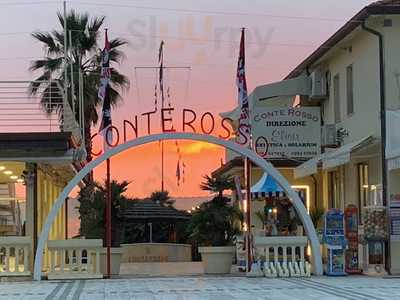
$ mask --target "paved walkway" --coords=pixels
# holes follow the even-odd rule
[[[9,300],[16,299],[83,299],[92,300],[109,299],[114,300],[135,299],[146,300],[171,299],[220,300],[243,299],[255,300],[262,299],[276,299],[280,300],[291,299],[301,300],[302,299],[313,300],[321,299],[325,300],[344,299],[352,300],[356,299],[367,300],[400,299],[400,279],[387,279],[364,277],[343,277],[339,278],[317,277],[310,279],[266,279],[262,278],[252,279],[236,277],[190,277],[125,279],[103,280],[69,281],[62,282],[56,281],[5,283],[0,283],[0,298]]]

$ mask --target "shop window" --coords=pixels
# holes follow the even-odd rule
[[[340,195],[340,179],[339,172],[337,171],[333,171],[328,173],[328,177],[329,185],[328,183],[329,203],[329,208],[338,208],[338,210],[341,206]]]
[[[350,116],[354,113],[354,95],[353,76],[353,65],[349,65],[346,70],[346,80],[347,100],[347,115]]]
[[[341,110],[340,105],[341,107],[340,100],[340,79],[339,74],[338,74],[334,76],[333,81],[333,93],[334,109],[334,113],[335,123],[340,123],[341,121]]]
[[[358,205],[359,207],[359,217],[360,223],[362,222],[361,211],[362,213],[362,208],[368,205],[369,201],[368,196],[369,198],[369,171],[368,164],[364,163],[360,163],[358,166],[358,181],[359,189],[358,187],[359,193]]]

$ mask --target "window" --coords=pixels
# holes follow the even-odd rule
[[[335,123],[340,123],[341,119],[340,100],[340,79],[339,74],[338,74],[334,76],[333,81],[333,93],[334,109],[334,113]]]
[[[354,112],[354,95],[353,76],[353,66],[351,65],[349,65],[346,70],[346,79],[347,99],[347,115],[349,116],[353,114]]]
[[[362,214],[362,208],[368,205],[369,187],[369,173],[368,164],[364,163],[360,163],[359,165],[358,163],[358,173],[359,193],[358,205],[359,207],[359,217],[360,223],[362,222],[361,218]]]
[[[328,184],[329,204],[329,208],[335,208],[340,209],[341,205],[340,200],[340,179],[339,172],[337,171],[333,171],[328,173]]]

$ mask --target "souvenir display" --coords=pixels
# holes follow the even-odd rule
[[[350,206],[345,209],[344,213],[345,221],[345,236],[348,242],[348,247],[345,253],[345,263],[346,261],[345,269],[346,273],[351,274],[361,273],[361,270],[359,268],[359,264],[358,241],[358,208],[354,206]]]
[[[364,231],[364,238],[367,240],[387,240],[388,238],[387,211],[385,207],[373,206],[367,206],[369,207],[364,207],[363,211]]]
[[[328,252],[328,257],[326,272],[327,276],[341,276],[346,275],[345,268],[345,252],[347,244],[347,241],[345,237],[344,216],[343,212],[339,210],[335,209],[331,209],[325,214],[324,223],[324,231],[323,240],[326,245]]]

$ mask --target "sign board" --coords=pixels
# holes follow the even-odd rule
[[[320,107],[279,108],[267,107],[256,107],[252,112],[252,132],[255,149],[260,153],[266,152],[265,158],[276,159],[293,158],[298,159],[311,158],[320,154],[321,138],[321,128]]]

